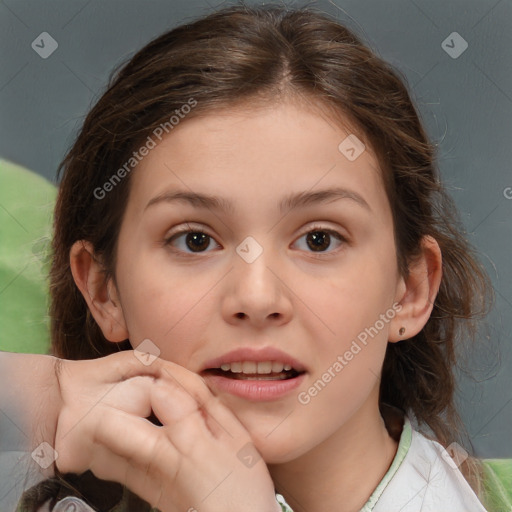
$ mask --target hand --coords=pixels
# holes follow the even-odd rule
[[[280,512],[281,508],[275,499],[274,486],[266,466],[252,444],[249,434],[231,411],[212,394],[201,377],[181,366],[158,359],[146,367],[134,355],[133,350],[120,353],[94,360],[76,361],[60,360],[59,380],[62,403],[57,423],[55,447],[59,455],[56,464],[61,472],[80,473],[89,469],[99,478],[119,482],[163,512],[249,512]],[[243,454],[250,453],[259,460],[253,465],[237,455],[243,447]],[[153,411],[163,426],[157,426],[146,419]]]

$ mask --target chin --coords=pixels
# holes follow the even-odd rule
[[[224,404],[232,411],[249,434],[254,445],[267,464],[280,464],[292,461],[307,452],[315,445],[314,432],[304,424],[292,419],[295,414],[283,414],[282,404],[274,403],[259,410],[252,404],[246,404],[242,407],[238,404],[228,403]]]
[[[272,428],[266,429],[262,429],[260,425],[256,430],[246,427],[256,448],[261,455],[266,464],[281,464],[293,461],[308,451],[309,447],[305,439],[295,439],[288,429],[284,429],[278,433],[279,427],[272,432]],[[267,434],[273,432],[269,435]]]
[[[266,464],[277,465],[291,462],[297,459],[307,451],[302,448],[295,446],[284,447],[282,443],[276,446],[270,444],[270,447],[268,441],[263,446],[255,442],[255,445]]]

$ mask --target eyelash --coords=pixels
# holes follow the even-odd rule
[[[215,241],[215,239],[202,229],[198,228],[193,229],[189,228],[181,228],[171,235],[165,238],[163,242],[164,246],[171,247],[173,251],[181,255],[185,254],[190,255],[197,255],[209,252],[211,251],[193,252],[188,252],[177,249],[171,246],[171,243],[180,236],[185,234],[194,233],[203,234]],[[341,245],[348,244],[348,239],[336,231],[319,225],[315,225],[302,234],[297,240],[298,240],[307,235],[314,232],[320,232],[327,233],[339,241]],[[323,255],[328,255],[337,252],[340,248],[329,251],[321,251],[317,252],[313,251],[307,251],[314,257],[323,257]]]

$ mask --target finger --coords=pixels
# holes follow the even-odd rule
[[[202,377],[187,369],[175,363],[157,358],[150,365],[146,366],[136,357],[134,351],[125,351],[120,353],[101,358],[102,362],[105,366],[104,372],[110,375],[110,379],[126,380],[138,376],[149,376],[173,384],[187,393],[199,404],[208,428],[216,438],[226,436],[233,438],[247,434],[246,430],[233,413],[214,396]],[[166,411],[160,409],[158,414],[163,415]],[[170,423],[173,418],[169,418],[165,423]]]
[[[201,454],[211,453],[212,449],[218,450],[224,454],[230,453],[234,455],[251,440],[250,435],[236,417],[218,398],[211,394],[203,404],[198,404],[195,399],[190,396],[186,390],[172,388],[167,382],[160,381],[154,384],[152,392],[152,406],[157,416],[164,425],[167,436],[179,452],[186,458],[201,461]]]
[[[153,385],[151,395],[151,404],[154,412],[164,426],[164,431],[177,450],[185,456],[189,457],[198,450],[207,449],[214,437],[206,424],[203,410],[194,398],[182,387],[165,382],[159,381]]]
[[[133,460],[127,459],[113,452],[109,446],[96,444],[94,455],[90,469],[96,477],[104,480],[117,482],[127,487],[134,493],[154,506],[160,498],[162,487],[161,483],[166,480],[161,480],[153,477],[145,470],[141,469]]]
[[[169,497],[180,489],[184,482],[178,482],[179,475],[183,480],[183,474],[188,474],[187,483],[194,473],[191,468],[198,468],[202,463],[206,463],[204,455],[211,452],[211,446],[201,446],[199,435],[192,430],[201,423],[198,410],[185,418],[185,422],[190,420],[191,425],[176,425],[171,440],[168,433],[171,428],[154,426],[146,420],[134,417],[118,411],[112,411],[97,424],[94,436],[94,454],[91,461],[90,468],[97,477],[115,481],[127,486],[136,494],[147,501],[153,506],[158,506],[164,493]],[[188,444],[189,453],[184,453],[183,444],[176,446],[176,442],[182,443],[181,435],[190,436]],[[207,491],[211,486],[211,482],[205,483],[200,483]],[[219,452],[210,463],[218,464]],[[217,471],[210,471],[210,475],[215,476]]]
[[[173,468],[178,467],[180,454],[165,435],[162,429],[141,418],[137,418],[121,411],[112,410],[103,416],[102,420],[96,423],[93,439],[92,453],[89,467],[99,478],[110,479],[128,486],[135,492],[142,492],[147,482],[140,479],[139,475],[148,475],[148,480],[160,480],[164,472],[172,478]]]
[[[150,364],[146,364],[136,356],[136,351],[132,350],[128,350],[97,359],[98,365],[98,371],[103,375],[107,375],[107,382],[121,382],[136,377],[141,377],[145,376],[166,381],[172,381],[183,387],[200,402],[206,399],[212,393],[207,386],[205,380],[197,374],[180,365],[157,357]]]
[[[106,393],[103,389],[99,394],[99,398],[98,403],[104,404],[119,409],[136,416],[147,418],[151,413],[150,397],[151,389],[155,382],[155,378],[148,376],[137,376],[124,381],[105,385],[108,386]]]
[[[107,376],[109,381],[113,383],[115,382],[124,381],[137,376],[147,376],[155,378],[164,378],[163,369],[168,363],[159,358],[154,359],[150,364],[146,364],[136,356],[136,351],[132,350],[121,351],[121,352],[102,357],[97,359],[98,365],[98,371]],[[174,363],[169,363],[175,366]]]
[[[163,382],[174,384],[190,396],[198,406],[204,418],[206,426],[215,438],[220,438],[225,436],[232,438],[249,435],[244,427],[230,409],[223,404],[211,391],[202,377],[181,366],[170,363],[174,366],[163,366],[162,373],[164,377]],[[164,409],[158,409],[164,418],[167,411]],[[170,417],[164,422],[169,423],[173,420]],[[190,403],[189,407],[194,407]]]
[[[164,445],[166,450],[172,450],[174,460],[181,455],[193,458],[196,452],[210,448],[212,436],[205,423],[202,413],[194,399],[182,389],[167,382],[155,381],[152,386],[149,398],[150,407],[165,425],[160,428],[144,419],[135,417],[122,410],[107,409],[106,413],[96,414],[94,421],[89,423],[88,429],[93,431],[85,435],[95,443],[108,446],[113,452],[135,463],[142,469],[150,468],[154,463],[156,455],[160,455]],[[119,418],[123,418],[125,423],[119,422]]]

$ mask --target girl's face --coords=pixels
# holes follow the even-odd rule
[[[132,347],[148,339],[160,349],[160,356],[203,376],[211,390],[226,404],[246,427],[267,463],[285,462],[299,457],[332,435],[377,417],[379,379],[389,334],[401,328],[394,317],[404,289],[397,269],[391,212],[376,159],[368,146],[363,151],[351,138],[342,143],[351,132],[324,117],[289,102],[276,107],[251,111],[231,110],[182,121],[140,163],[134,173],[129,201],[120,231],[116,272],[118,298]],[[262,381],[267,390],[257,399],[254,394],[259,382],[235,379],[236,373],[216,378],[204,369],[233,361],[232,370],[241,370],[235,362],[281,360],[287,357],[258,352],[271,347],[296,360],[293,366],[306,372],[294,380]],[[227,358],[223,355],[242,347],[250,352]],[[270,364],[261,364],[261,371],[270,371]],[[249,362],[244,369],[255,372]]]

